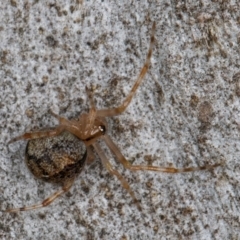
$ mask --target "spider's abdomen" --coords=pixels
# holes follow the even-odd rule
[[[85,145],[83,142],[69,132],[65,131],[59,135],[54,137],[41,138],[30,140],[29,141],[26,148],[26,163],[29,169],[36,177],[47,181],[59,183],[64,182],[68,179],[72,179],[78,174],[80,173],[84,166],[87,157],[87,153]]]

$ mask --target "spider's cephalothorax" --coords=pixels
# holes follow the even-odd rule
[[[96,109],[94,103],[93,98],[90,93],[90,109],[88,113],[84,113],[80,115],[79,120],[69,120],[53,113],[51,114],[59,120],[59,125],[52,129],[36,132],[27,133],[12,139],[9,143],[19,140],[29,140],[27,147],[26,154],[27,164],[31,171],[38,177],[50,181],[62,183],[62,188],[43,201],[42,203],[26,207],[11,209],[7,209],[6,212],[16,212],[29,210],[47,206],[63,193],[69,190],[73,183],[77,174],[82,170],[85,162],[91,162],[93,158],[92,148],[96,152],[105,168],[113,175],[119,179],[122,185],[132,197],[140,210],[141,208],[139,203],[128,183],[120,173],[112,166],[97,140],[103,140],[107,146],[118,161],[127,169],[133,171],[144,170],[160,172],[177,173],[211,169],[221,164],[210,165],[199,167],[192,167],[179,169],[172,167],[164,167],[137,165],[133,165],[125,159],[118,147],[106,132],[107,125],[106,122],[106,117],[116,116],[124,112],[130,103],[137,90],[148,70],[150,63],[154,41],[155,23],[153,23],[150,40],[150,44],[146,60],[129,94],[119,107],[107,109]],[[74,149],[76,146],[79,150]]]

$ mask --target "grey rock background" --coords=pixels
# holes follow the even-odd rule
[[[9,139],[26,131],[54,126],[58,123],[47,113],[50,108],[67,118],[76,117],[88,108],[88,101],[85,90],[86,85],[94,90],[96,104],[98,108],[116,106],[120,104],[129,91],[144,62],[149,42],[150,30],[153,21],[157,22],[156,39],[151,67],[144,82],[140,87],[132,103],[124,114],[109,120],[109,134],[122,150],[123,154],[133,163],[180,167],[195,166],[225,162],[224,166],[208,171],[180,174],[141,172],[133,173],[124,169],[107,153],[114,165],[127,179],[141,204],[143,211],[139,212],[128,193],[123,189],[117,179],[109,174],[97,158],[91,166],[87,166],[69,192],[44,209],[16,214],[0,213],[0,239],[185,239],[239,239],[240,220],[239,187],[240,176],[239,151],[240,107],[239,103],[240,93],[239,49],[240,35],[240,4],[234,1],[145,1],[73,1],[18,1],[1,1],[0,14],[0,151],[1,155],[0,168],[0,199],[1,209],[38,203],[59,188],[35,179],[29,172],[24,163],[25,142],[16,142],[8,147],[6,143]]]

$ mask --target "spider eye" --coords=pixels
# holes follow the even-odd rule
[[[106,127],[104,125],[100,125],[99,128],[100,132],[101,131],[104,135],[106,131]]]

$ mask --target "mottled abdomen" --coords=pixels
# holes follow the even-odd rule
[[[26,163],[31,172],[38,178],[48,181],[53,182],[60,183],[73,178],[80,173],[83,168],[85,162],[87,157],[87,153],[86,148],[84,143],[76,137],[70,133],[65,131],[59,135],[54,137],[41,138],[37,139],[29,140],[26,149]]]

